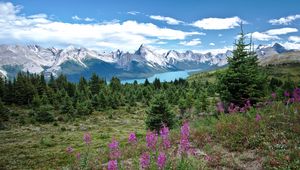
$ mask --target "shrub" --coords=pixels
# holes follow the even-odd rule
[[[54,108],[53,107],[49,105],[44,105],[46,106],[42,106],[37,109],[36,108],[35,114],[36,112],[35,117],[36,121],[46,123],[52,122],[54,121],[54,117],[50,111]]]
[[[175,115],[170,110],[168,102],[166,100],[165,96],[161,95],[156,95],[152,100],[149,108],[147,111],[147,117],[145,122],[147,126],[150,130],[155,130],[158,132],[160,128],[164,125],[165,125],[170,128],[172,128],[174,125],[174,121]]]

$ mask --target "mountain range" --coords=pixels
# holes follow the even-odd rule
[[[139,78],[147,77],[156,73],[171,71],[194,69],[198,69],[201,68],[202,70],[213,69],[223,66],[227,64],[227,57],[232,56],[232,51],[226,51],[226,53],[215,54],[209,53],[202,54],[191,51],[187,51],[182,53],[174,50],[171,50],[165,53],[158,53],[150,47],[142,44],[134,53],[124,52],[119,50],[108,53],[102,52],[102,53],[85,48],[77,48],[70,46],[64,49],[50,48],[46,48],[36,45],[0,45],[0,74],[9,77],[13,77],[20,71],[27,71],[31,73],[39,73],[43,72],[47,77],[51,74],[55,75],[64,74],[72,81],[78,81],[80,76],[89,77],[94,72],[104,78],[109,79],[113,76],[116,76],[122,79]],[[295,50],[288,50],[276,42],[273,46],[265,46],[261,45],[257,47],[256,52],[262,65],[272,64],[272,61],[276,61],[280,63],[278,59],[284,58],[286,59],[280,61],[292,60],[298,62],[300,61],[299,56],[299,51]]]

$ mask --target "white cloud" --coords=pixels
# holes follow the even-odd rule
[[[96,20],[93,18],[85,17],[87,18],[82,18],[76,15],[71,17],[73,18],[71,19],[79,21],[84,20],[82,21],[91,22]]]
[[[214,55],[222,53],[225,53],[229,50],[231,50],[232,52],[233,48],[232,46],[226,46],[222,48],[209,49],[201,50],[193,50],[193,52],[198,53],[206,54],[207,53],[212,53]]]
[[[73,18],[71,19],[75,20],[79,20],[78,21],[83,19],[81,18],[76,15],[71,17]]]
[[[209,43],[210,46],[215,46],[215,43]]]
[[[292,15],[285,17],[284,17],[277,19],[273,19],[269,20],[269,24],[270,23],[273,25],[287,25],[291,24],[294,20],[299,19],[300,19],[300,15],[299,14],[297,15]]]
[[[76,46],[83,46],[89,48],[101,50],[109,50],[118,48],[126,50],[135,50],[141,43],[150,44],[162,40],[184,40],[186,37],[194,35],[200,35],[203,33],[197,32],[186,32],[184,31],[166,28],[161,28],[151,23],[139,23],[136,21],[129,20],[121,23],[117,22],[84,24],[80,23],[66,23],[58,21],[54,21],[41,14],[32,17],[18,14],[21,8],[8,2],[9,3],[0,3],[0,43],[22,43],[29,44],[36,43],[47,46],[58,46],[63,47],[69,45],[70,43]],[[81,18],[79,17],[74,17],[75,18]]]
[[[171,25],[177,25],[181,23],[182,23],[184,22],[170,17],[166,17],[157,15],[151,15],[150,18],[156,20],[163,21]]]
[[[282,35],[295,32],[298,32],[298,29],[294,28],[282,28],[278,29],[272,29],[265,32],[266,34],[271,35]]]
[[[193,39],[190,41],[182,41],[179,43],[180,45],[189,46],[194,46],[202,44],[201,43],[201,41],[198,37],[197,39]]]
[[[231,29],[235,27],[238,27],[242,21],[245,24],[248,22],[244,21],[238,17],[236,15],[235,17],[227,18],[205,18],[197,21],[193,23],[192,22],[192,26],[197,27],[202,29],[211,30],[216,30]]]
[[[250,34],[245,35],[248,37],[252,36],[252,38],[258,40],[263,41],[276,40],[280,39],[279,37],[274,35],[270,35],[266,33],[256,32],[254,32]]]
[[[159,45],[166,44],[168,43],[164,41],[160,41],[155,44],[161,44]]]
[[[300,36],[291,36],[287,39],[290,41],[297,42],[295,43],[300,43]]]
[[[284,42],[286,43],[282,43],[283,46],[288,49],[296,49],[300,50],[300,43]]]
[[[135,11],[131,11],[127,12],[127,14],[134,15],[136,15],[140,13],[141,12]]]
[[[86,17],[84,20],[88,22],[91,22],[95,20],[96,19],[92,18]]]

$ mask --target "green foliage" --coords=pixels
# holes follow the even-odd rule
[[[49,105],[46,105],[42,106],[38,107],[40,108],[35,109],[35,120],[39,122],[45,123],[49,123],[54,121],[54,117],[51,112],[53,109],[53,107]]]
[[[75,112],[79,115],[90,115],[92,112],[92,104],[90,100],[86,100],[84,101],[78,101],[76,105],[76,108],[77,112]]]
[[[156,95],[152,101],[151,101],[149,109],[147,111],[147,117],[145,122],[148,128],[152,130],[157,130],[158,132],[160,128],[164,125],[169,126],[167,127],[172,128],[174,125],[174,113],[171,111],[170,110],[169,105],[164,95]]]
[[[232,102],[233,103],[242,107],[246,100],[251,99],[252,103],[256,103],[264,95],[266,84],[266,78],[262,71],[258,66],[257,57],[254,52],[251,51],[251,47],[249,47],[249,44],[245,44],[245,39],[244,34],[245,33],[241,32],[240,37],[237,43],[235,44],[235,48],[233,52],[233,57],[228,57],[228,69],[223,72],[225,73],[221,73],[217,76],[218,82],[218,91],[222,100],[228,103]]]

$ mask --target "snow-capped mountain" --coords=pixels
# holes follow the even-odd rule
[[[50,48],[46,48],[36,45],[30,45],[26,46],[18,45],[0,45],[0,75],[4,76],[13,77],[19,71],[28,71],[32,73],[39,73],[43,72],[47,75],[53,74],[54,75],[65,74],[73,80],[76,81],[81,76],[90,76],[93,71],[104,77],[109,78],[113,76],[117,76],[121,78],[138,78],[145,77],[160,72],[191,69],[209,69],[226,65],[227,63],[227,57],[232,56],[232,52],[230,51],[214,55],[210,53],[203,54],[199,53],[195,53],[192,51],[180,52],[172,50],[162,54],[156,52],[151,48],[142,44],[134,53],[124,52],[119,50],[108,53],[102,53],[84,48],[77,48],[70,46],[64,49]],[[272,46],[258,46],[256,51],[261,61],[274,55],[289,52],[291,51],[284,48],[284,47],[277,43]]]

